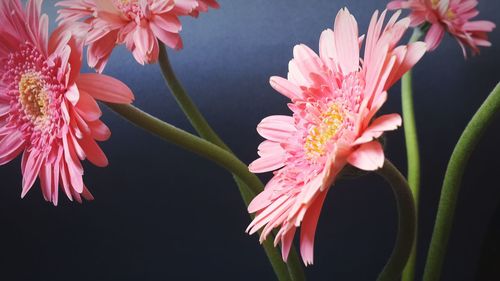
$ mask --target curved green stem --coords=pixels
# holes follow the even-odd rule
[[[169,60],[165,46],[160,41],[159,63],[163,75],[172,94],[183,111],[192,125],[201,137],[222,148],[230,152],[231,150],[220,138],[203,116],[195,104],[184,89],[181,83],[177,78]],[[290,252],[287,265],[291,279],[294,281],[298,281],[305,280],[305,274],[298,256],[294,248]],[[242,197],[245,197],[246,189],[248,188],[237,176],[233,174],[234,179],[238,186]],[[263,184],[261,183],[259,189],[253,188],[253,192],[257,194],[263,190]],[[260,181],[256,175],[250,173],[255,179]],[[271,236],[267,240],[272,241]],[[250,201],[246,202],[247,207]]]
[[[160,120],[138,109],[131,105],[108,104],[107,105],[114,111],[135,125],[161,138],[182,148],[212,161],[226,169],[235,175],[244,182],[247,186],[255,188],[261,185],[260,181],[251,175],[248,171],[248,167],[231,153],[220,147],[207,141]],[[292,280],[289,275],[287,265],[283,262],[279,253],[272,243],[274,237],[269,237],[262,245],[279,280],[282,281],[288,281]],[[243,200],[248,204],[255,195],[249,188],[242,191]]]
[[[440,279],[441,271],[454,218],[454,213],[462,179],[467,163],[476,146],[489,125],[500,110],[500,82],[484,102],[473,117],[463,132],[455,147],[448,164],[441,192],[440,200],[435,224],[425,267],[423,281],[437,281]]]
[[[253,189],[257,189],[261,186],[261,182],[250,173],[248,171],[248,167],[231,153],[208,141],[200,138],[189,133],[172,125],[162,121],[131,105],[122,105],[107,103],[108,107],[135,125],[159,137],[184,149],[210,160],[223,167],[240,178],[246,184]]]
[[[376,172],[389,182],[392,188],[396,201],[398,212],[398,233],[394,249],[388,261],[383,270],[378,276],[377,281],[395,281],[399,279],[410,255],[414,240],[416,225],[416,211],[413,197],[410,188],[406,179],[392,163],[386,159],[382,168]]]
[[[201,137],[229,151],[229,147],[224,143],[211,127],[188,94],[187,93],[180,82],[177,78],[169,60],[167,52],[164,45],[160,43],[159,62],[163,75],[172,94],[194,128],[199,134]]]
[[[414,109],[412,87],[412,73],[410,69],[401,79],[402,95],[402,105],[403,123],[407,155],[407,177],[415,202],[417,221],[418,222],[418,213],[420,181],[420,157]],[[416,250],[418,238],[418,224],[417,222],[415,239],[409,260],[403,272],[402,281],[413,281],[415,276],[416,258],[417,255]],[[423,34],[419,28],[415,28],[413,35],[410,39],[409,43],[415,42],[419,40]]]

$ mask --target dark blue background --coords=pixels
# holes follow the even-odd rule
[[[20,200],[21,184],[19,160],[0,168],[2,187],[0,191],[0,273],[12,280],[274,280],[273,272],[255,236],[250,237],[243,232],[250,221],[236,188],[228,173],[211,163],[163,142],[132,126],[106,109],[104,119],[114,132],[111,140],[102,144],[112,164],[105,170],[86,165],[86,182],[97,199],[83,204],[71,203],[61,194],[60,206],[54,207],[43,200],[39,187],[35,186],[24,200]],[[204,14],[198,19],[183,19],[184,51],[171,53],[172,62],[182,82],[213,126],[241,158],[248,163],[257,157],[256,148],[261,140],[254,128],[263,117],[274,114],[287,114],[286,100],[268,85],[270,75],[285,75],[294,44],[304,43],[316,50],[321,31],[331,26],[337,11],[346,5],[355,16],[364,34],[374,9],[383,9],[387,1],[345,0],[302,1],[294,0],[220,0],[221,9]],[[482,50],[482,55],[465,60],[457,43],[447,35],[437,51],[427,55],[415,69],[415,99],[423,166],[418,269],[420,275],[432,229],[443,174],[453,147],[466,123],[500,78],[500,32],[496,29],[491,35],[493,47]],[[319,222],[315,252],[315,265],[306,269],[309,280],[374,280],[389,256],[395,239],[396,217],[394,200],[389,186],[375,174],[360,179],[340,182],[330,191]],[[469,163],[458,205],[456,222],[442,280],[474,280],[483,237],[500,197],[498,180],[500,127],[500,119],[487,132]],[[111,58],[107,73],[121,79],[135,91],[137,106],[179,127],[193,131],[167,90],[156,65],[140,67],[126,50],[118,48]],[[406,162],[402,130],[388,135],[387,156],[404,171]],[[481,18],[498,22],[499,1],[484,0],[480,2]],[[400,89],[396,84],[385,107],[385,112],[400,112]],[[45,1],[44,10],[55,20],[54,1]]]

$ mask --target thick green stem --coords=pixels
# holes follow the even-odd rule
[[[417,132],[415,119],[412,88],[412,73],[410,69],[401,79],[402,95],[402,108],[407,157],[407,177],[415,202],[417,221],[418,222],[419,190],[420,188],[420,158]],[[402,281],[413,281],[415,276],[416,258],[417,254],[416,250],[418,238],[418,223],[415,229],[415,239],[409,260],[403,272]],[[418,41],[423,34],[419,28],[416,28],[409,42],[411,43]]]
[[[463,132],[455,147],[448,164],[441,192],[440,200],[433,233],[429,250],[425,267],[423,281],[439,281],[449,238],[453,223],[454,214],[462,178],[467,164],[471,155],[487,128],[494,119],[500,110],[500,82],[484,102],[473,117]]]
[[[399,279],[410,255],[414,240],[416,225],[416,213],[414,201],[410,188],[406,179],[392,163],[386,159],[383,168],[382,168],[376,172],[389,182],[392,188],[396,201],[398,212],[398,233],[394,249],[385,267],[378,277],[376,281],[395,281]]]
[[[173,69],[170,63],[166,49],[159,41],[160,46],[159,63],[164,77],[174,97],[192,125],[201,137],[232,153],[230,148],[228,147],[211,127],[187,93],[184,89],[181,83],[177,78]],[[305,280],[305,274],[298,256],[294,248],[291,249],[287,265],[291,279],[294,281],[298,281]],[[245,189],[249,189],[237,176],[233,174],[234,179],[241,193],[242,197],[245,197]],[[262,191],[263,184],[261,183],[259,190],[254,189],[255,195]],[[259,181],[258,177],[253,174],[249,173]],[[273,241],[270,236],[267,241]],[[250,202],[246,202],[247,207]],[[271,258],[268,253],[269,260]]]
[[[154,117],[138,109],[131,105],[125,105],[107,104],[110,108],[135,125],[163,139],[180,147],[210,160],[226,169],[232,173],[247,186],[251,187],[251,189],[241,189],[242,197],[247,205],[255,195],[252,191],[252,189],[261,185],[261,182],[249,173],[247,166],[231,153],[220,147],[214,144],[173,126]],[[272,243],[274,237],[269,237],[267,241],[263,243],[263,247],[279,280],[282,281],[293,281],[289,274],[287,266],[282,260],[281,256]]]

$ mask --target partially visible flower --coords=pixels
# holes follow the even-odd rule
[[[394,130],[401,125],[401,118],[397,113],[374,117],[386,100],[388,89],[423,56],[426,50],[425,43],[419,42],[395,47],[408,27],[410,20],[405,18],[398,21],[399,12],[393,15],[384,28],[385,10],[379,19],[377,12],[373,15],[366,38],[364,59],[360,59],[360,46],[363,39],[358,37],[357,22],[347,9],[341,9],[335,19],[334,30],[328,29],[322,33],[319,44],[319,56],[305,45],[296,45],[293,51],[294,57],[289,64],[288,78],[271,77],[270,83],[273,88],[291,100],[289,106],[294,116],[277,115],[264,118],[257,128],[258,133],[266,139],[258,148],[259,159],[250,164],[249,169],[256,174],[276,170],[273,177],[267,184],[264,191],[251,202],[248,209],[250,213],[258,212],[248,228],[250,234],[263,228],[260,238],[261,243],[274,228],[279,228],[274,244],[281,243],[282,255],[286,261],[297,227],[301,226],[300,251],[306,265],[313,263],[313,248],[315,231],[322,206],[328,190],[341,170],[348,164],[363,170],[371,171],[380,168],[384,161],[384,153],[381,144],[376,140],[386,131]]]
[[[206,12],[208,7],[219,8],[216,0],[66,0],[60,1],[55,5],[62,7],[58,12],[61,24],[81,20],[90,25],[86,42],[89,46],[87,56],[89,66],[96,69],[99,73],[103,71],[116,44],[124,44],[132,53],[137,62],[144,65],[158,61],[159,51],[158,39],[169,47],[175,49],[181,49],[183,45],[179,33],[182,27],[179,17],[189,15],[197,17],[200,12]]]
[[[464,56],[467,56],[466,47],[469,47],[474,55],[479,53],[479,46],[488,47],[492,45],[488,40],[488,32],[490,32],[496,27],[493,22],[481,20],[479,21],[472,21],[471,19],[477,16],[479,12],[476,7],[479,1],[475,0],[397,0],[390,2],[387,6],[388,10],[397,9],[410,9],[411,25],[415,27],[427,23],[431,25],[427,33],[425,38],[429,51],[436,49],[446,32],[450,33],[458,42],[462,49]]]
[[[198,17],[201,12],[208,12],[208,9],[211,8],[217,9],[220,7],[216,0],[198,0],[198,6],[189,14],[194,17]]]
[[[60,185],[69,199],[81,202],[81,197],[89,200],[94,199],[83,182],[83,168],[81,161],[85,159],[100,167],[107,166],[108,160],[95,141],[106,141],[110,136],[110,130],[100,119],[102,113],[95,99],[116,103],[130,103],[134,99],[131,90],[121,82],[113,78],[97,74],[80,74],[83,43],[63,26],[54,31],[49,38],[48,29],[48,16],[39,14],[43,0],[29,0],[25,9],[18,0],[0,1],[0,62],[0,165],[7,164],[22,153],[21,169],[23,176],[21,197],[24,197],[39,177],[44,199],[57,205]]]

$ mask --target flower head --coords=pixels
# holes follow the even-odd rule
[[[395,47],[409,25],[409,18],[398,20],[399,12],[392,16],[384,28],[385,10],[378,19],[378,11],[373,15],[366,38],[364,59],[360,59],[360,48],[363,38],[358,38],[358,27],[355,19],[347,9],[341,9],[335,19],[334,30],[328,29],[321,34],[319,45],[319,56],[305,45],[296,45],[293,51],[294,57],[289,64],[288,78],[271,77],[270,82],[273,88],[291,100],[289,107],[293,112],[292,116],[272,116],[264,118],[256,130],[266,139],[258,148],[259,158],[249,165],[251,172],[260,173],[276,170],[273,177],[267,184],[264,191],[255,198],[248,207],[249,212],[258,214],[247,229],[251,234],[262,228],[261,243],[274,228],[279,228],[274,244],[281,243],[283,259],[287,258],[296,229],[301,225],[300,248],[305,264],[312,264],[314,235],[320,213],[326,194],[339,172],[348,164],[367,171],[379,169],[384,163],[384,155],[381,144],[376,140],[383,132],[396,129],[402,123],[399,114],[390,114],[373,118],[387,99],[387,90],[425,54],[425,44],[421,42]]]
[[[59,1],[56,5],[62,7],[58,12],[61,24],[82,20],[89,25],[88,37],[85,44],[89,45],[87,56],[89,66],[96,69],[99,73],[103,71],[116,44],[124,44],[132,53],[137,62],[143,64],[157,62],[159,54],[159,40],[169,47],[175,49],[181,49],[183,45],[179,33],[182,27],[178,17],[190,15],[197,17],[200,12],[206,12],[208,7],[219,8],[216,0],[65,0]]]
[[[495,23],[488,21],[472,21],[471,19],[477,16],[479,12],[476,7],[479,1],[475,0],[397,0],[392,1],[387,5],[388,9],[410,9],[411,25],[415,27],[426,23],[430,23],[430,28],[427,33],[425,39],[430,52],[438,47],[446,31],[454,37],[455,37],[462,49],[464,56],[467,56],[466,46],[470,48],[473,54],[479,54],[479,46],[488,47],[492,45],[488,40],[488,32],[491,32],[495,27]]]
[[[44,198],[56,205],[58,201],[58,190],[61,185],[69,199],[80,201],[82,196],[87,199],[93,199],[83,181],[83,168],[80,160],[87,159],[97,166],[102,167],[108,165],[108,160],[96,142],[108,139],[111,133],[104,123],[99,120],[101,113],[95,99],[118,103],[130,103],[133,98],[131,91],[122,83],[110,77],[97,74],[80,74],[83,43],[63,26],[54,31],[49,38],[48,29],[48,19],[46,15],[40,15],[42,0],[29,0],[25,9],[19,0],[0,1],[0,59],[1,63],[0,72],[0,165],[6,164],[22,153],[22,196],[23,198],[39,177]]]

